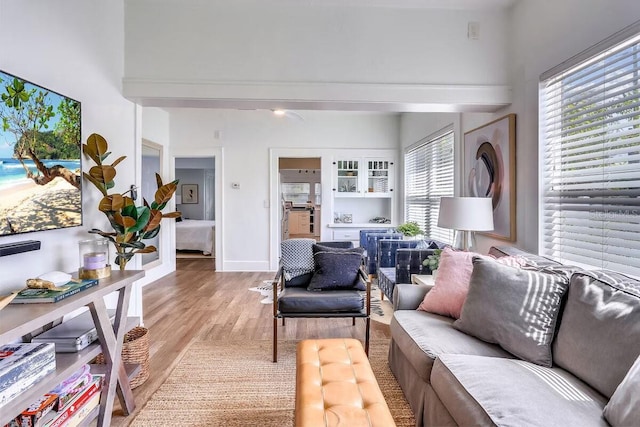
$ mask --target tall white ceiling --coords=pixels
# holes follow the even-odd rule
[[[259,1],[260,3],[297,4],[343,6],[356,6],[379,7],[402,8],[439,9],[464,10],[473,10],[503,8],[507,8],[519,0],[243,0],[246,2]]]

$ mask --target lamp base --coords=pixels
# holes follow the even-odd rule
[[[473,231],[463,230],[456,230],[454,240],[454,247],[459,248],[465,251],[471,251],[475,250],[476,246],[475,234]]]

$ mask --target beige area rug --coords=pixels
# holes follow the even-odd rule
[[[279,363],[271,363],[271,341],[238,342],[196,341],[191,344],[181,360],[165,382],[154,394],[132,423],[133,427],[182,426],[217,426],[232,427],[239,426],[282,427],[293,426],[295,399],[295,341],[284,341],[279,344]],[[371,341],[369,356],[372,368],[398,427],[412,427],[415,422],[409,406],[393,375],[389,370],[387,360],[388,340]]]
[[[375,321],[389,325],[390,324],[393,312],[392,304],[388,299],[380,300],[381,292],[375,283],[372,284],[371,299],[371,319]],[[256,286],[249,288],[250,291],[261,293],[261,304],[272,304],[273,300],[272,289],[272,280],[265,280]]]

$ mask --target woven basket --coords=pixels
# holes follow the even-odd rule
[[[126,364],[139,364],[141,368],[138,374],[130,380],[131,389],[133,389],[143,384],[149,377],[149,337],[148,328],[137,326],[125,334],[124,341],[121,354],[122,362]],[[99,354],[94,362],[101,365],[106,363],[103,354]]]

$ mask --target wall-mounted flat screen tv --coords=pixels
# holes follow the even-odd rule
[[[80,102],[0,70],[0,236],[78,226],[82,225],[81,168],[81,106]]]

